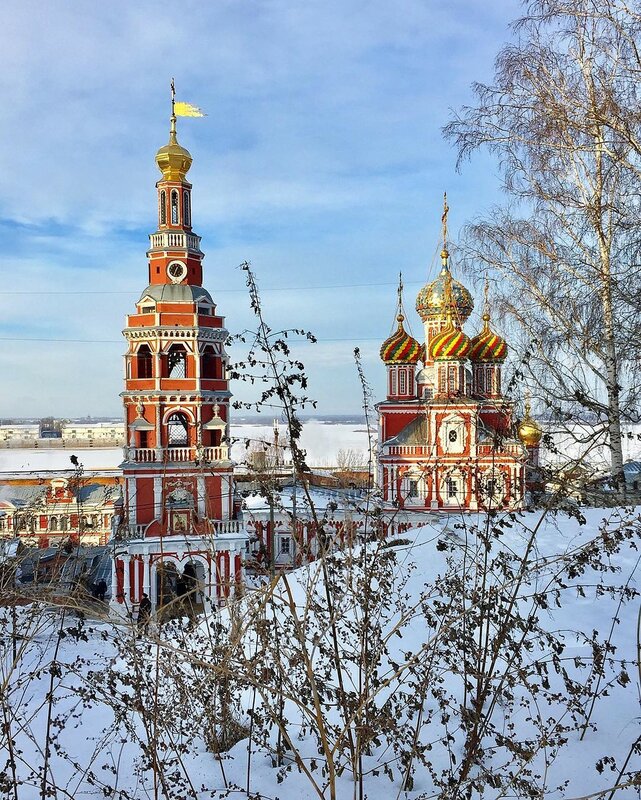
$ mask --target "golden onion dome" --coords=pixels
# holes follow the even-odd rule
[[[164,180],[173,181],[183,181],[190,168],[193,160],[191,155],[188,150],[180,145],[177,140],[176,129],[176,118],[173,114],[171,120],[170,136],[169,143],[159,149],[156,155],[156,162],[163,175]]]
[[[435,361],[458,360],[464,360],[468,358],[471,344],[470,340],[464,332],[453,325],[450,320],[447,326],[431,340],[429,350],[431,358]]]
[[[529,402],[525,403],[525,415],[518,427],[518,435],[521,441],[528,447],[537,447],[541,440],[543,433],[542,429],[538,423],[531,417],[530,412],[531,408]]]
[[[405,330],[403,325],[404,315],[399,313],[397,317],[398,325],[397,329],[382,345],[380,351],[380,356],[385,364],[415,364],[424,356],[424,347],[409,334]]]
[[[484,324],[480,333],[472,338],[469,356],[469,360],[480,362],[502,362],[507,356],[508,348],[504,339],[492,331],[489,324],[490,320],[490,315],[486,312],[482,317]]]
[[[425,285],[418,293],[416,303],[416,310],[424,322],[432,316],[442,316],[445,312],[445,289],[446,279],[449,274],[449,268],[447,264],[447,251],[444,250],[444,265],[438,277],[433,281]],[[472,295],[461,283],[450,277],[452,298],[456,317],[463,323],[468,319],[474,307]]]

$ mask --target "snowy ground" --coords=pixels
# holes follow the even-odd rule
[[[54,692],[49,734],[53,739],[46,783],[58,785],[57,797],[178,798],[330,798],[312,715],[313,701],[303,667],[307,651],[317,675],[327,733],[336,748],[336,764],[345,764],[333,669],[326,670],[327,612],[319,563],[291,574],[276,585],[273,611],[261,616],[263,628],[273,613],[279,642],[250,623],[258,595],[253,593],[210,623],[203,622],[197,630],[167,629],[135,641],[129,626],[94,619],[81,628],[72,614],[61,624],[67,635],[58,642],[59,612],[33,613],[34,607],[20,608],[15,665],[11,653],[12,615],[5,615],[1,682],[9,687],[4,699],[19,787],[14,795],[7,742],[0,758],[8,782],[2,796],[27,800],[41,797],[48,691]],[[518,679],[509,691],[516,699],[514,710],[504,697],[494,711],[495,728],[505,737],[502,746],[486,752],[485,765],[497,775],[512,774],[513,788],[472,793],[475,798],[524,797],[515,781],[533,771],[542,798],[581,797],[615,785],[620,773],[641,768],[640,754],[633,752],[624,770],[624,761],[640,732],[640,680],[636,663],[640,528],[639,512],[587,510],[585,525],[565,516],[506,516],[492,552],[523,553],[530,530],[537,529],[518,603],[524,614],[535,607],[539,625],[564,642],[561,652],[541,639],[534,649],[521,648],[522,670],[534,674],[536,693],[520,692]],[[439,776],[456,775],[463,755],[459,715],[462,699],[455,641],[442,629],[444,601],[457,599],[456,583],[477,554],[471,525],[485,526],[485,516],[451,517],[403,535],[410,541],[395,546],[396,562],[384,562],[369,586],[387,610],[369,641],[369,658],[378,665],[372,707],[376,737],[363,759],[365,794],[372,799],[445,797],[435,789]],[[333,590],[348,693],[357,685],[351,654],[359,645],[355,627],[363,612],[357,573],[349,572],[347,556],[332,567],[340,582]],[[248,771],[248,733],[220,760],[206,746],[221,689],[247,669],[249,678],[237,692],[237,718],[247,726],[252,707],[256,716]],[[408,714],[417,697],[419,665],[430,678],[423,704],[419,739],[429,766],[418,764],[411,791],[403,791],[396,748],[417,722]],[[280,656],[288,667],[279,679],[284,699],[281,714],[298,755],[286,750],[283,767],[274,767],[271,754],[277,745],[277,730],[264,722],[277,703],[273,665]],[[582,575],[562,577],[560,590],[545,594],[566,560],[581,563],[576,554],[592,539],[606,549]],[[560,727],[587,710],[579,688],[590,683],[600,697],[582,742],[576,730],[559,736]],[[568,711],[568,696],[552,666],[557,662],[576,683],[576,707]],[[346,769],[335,781],[337,800],[354,798],[354,783]],[[527,752],[522,743],[534,740],[532,719],[538,717],[547,732],[542,748]],[[305,623],[306,651],[293,631],[293,610]],[[428,655],[443,636],[438,662],[427,669]],[[590,641],[610,642],[604,662]],[[494,576],[500,595],[510,591],[511,581]],[[612,585],[627,586],[627,600],[606,590]],[[615,799],[639,797],[630,786],[615,793]],[[374,650],[380,634],[387,644],[375,657]],[[396,718],[393,742],[384,727]],[[480,603],[473,602],[467,612],[471,621]],[[545,664],[538,683],[533,664]],[[447,619],[450,631],[461,621],[456,616]],[[618,530],[624,539],[617,549],[614,544]],[[403,702],[393,707],[395,691]],[[568,781],[565,793],[556,787]]]

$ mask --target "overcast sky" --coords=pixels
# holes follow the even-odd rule
[[[207,118],[179,120],[179,140],[192,152],[193,222],[205,252],[205,281],[233,333],[252,324],[238,263],[249,259],[258,277],[267,321],[273,326],[306,327],[318,336],[319,344],[299,347],[320,413],[357,413],[361,399],[351,352],[358,345],[376,398],[383,396],[384,368],[377,353],[393,324],[397,275],[403,270],[410,327],[416,337],[423,330],[413,305],[420,286],[436,274],[442,194],[448,192],[452,233],[497,201],[496,165],[484,155],[455,173],[455,154],[440,132],[451,110],[472,101],[471,82],[491,80],[494,58],[520,8],[516,0],[249,0],[201,0],[197,2],[57,2],[24,0],[5,6],[0,44],[0,82],[2,91],[0,229],[3,239],[0,296],[0,416],[59,415],[121,415],[123,321],[147,283],[146,249],[156,221],[154,152],[168,140],[169,80],[175,76],[178,98],[202,106]],[[476,314],[468,325],[470,334],[479,323]],[[245,387],[234,386],[235,394],[248,397]]]

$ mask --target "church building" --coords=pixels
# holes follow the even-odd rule
[[[508,352],[507,342],[492,330],[487,285],[481,328],[471,339],[462,329],[475,306],[470,292],[452,276],[447,241],[447,205],[445,201],[440,275],[420,290],[416,303],[416,309],[423,323],[424,343],[414,339],[405,329],[401,282],[399,289],[395,332],[382,344],[380,354],[387,370],[387,398],[377,405],[379,420],[378,484],[385,507],[417,511],[447,511],[520,508],[523,504],[526,485],[526,466],[536,462],[541,431],[528,414],[520,427],[522,435],[516,430],[513,403],[502,394],[502,367]]]
[[[192,229],[192,187],[186,177],[193,161],[189,152],[178,143],[173,88],[169,143],[157,151],[156,162],[162,175],[157,184],[157,230],[151,234],[148,257],[148,283],[127,320],[123,334],[126,340],[124,405],[126,432],[125,458],[122,467],[124,482],[124,506],[111,596],[121,606],[139,602],[144,591],[154,605],[169,601],[181,583],[199,587],[198,602],[225,599],[242,580],[243,560],[247,537],[233,517],[233,468],[227,444],[230,396],[225,345],[228,334],[211,294],[203,287],[201,239]]]

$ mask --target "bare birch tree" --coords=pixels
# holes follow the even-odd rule
[[[612,480],[624,490],[621,424],[635,418],[638,398],[640,250],[641,130],[640,57],[641,4],[619,0],[533,0],[526,4],[525,15],[513,25],[516,42],[503,48],[497,57],[493,85],[474,84],[478,105],[461,109],[445,128],[445,134],[458,147],[459,164],[484,146],[499,159],[504,188],[512,203],[467,228],[462,241],[463,259],[469,268],[488,270],[496,279],[499,310],[518,323],[529,350],[526,366],[557,420],[586,418],[595,423],[595,436],[605,437],[610,451]]]

